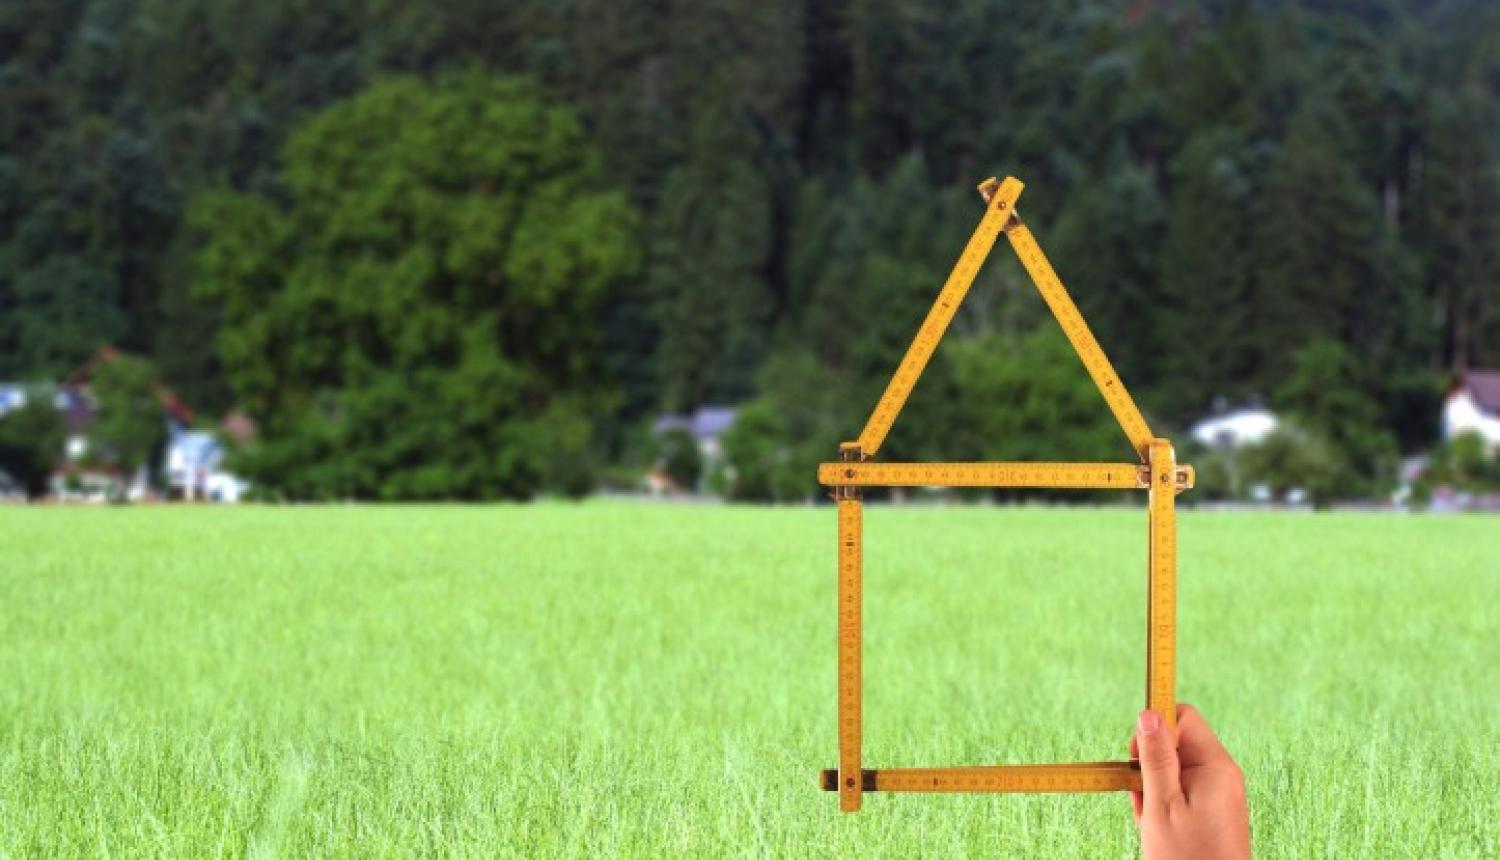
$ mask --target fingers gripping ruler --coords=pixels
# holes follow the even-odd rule
[[[1148,497],[1148,541],[1146,661],[1146,704],[1175,726],[1176,590],[1175,495],[1194,486],[1193,467],[1177,464],[1171,442],[1153,436],[1142,415],[1029,229],[1019,219],[1015,206],[1024,184],[1009,176],[1003,182],[990,178],[979,186],[986,210],[856,441],[841,443],[838,462],[820,464],[818,478],[836,500],[838,523],[838,768],[822,771],[822,788],[839,793],[843,811],[859,810],[863,792],[1085,792],[1141,790],[1139,768],[1134,761],[1063,764],[1011,764],[934,768],[865,768],[862,759],[862,491],[864,487],[922,486],[1146,490]],[[1000,234],[1004,234],[1115,417],[1139,461],[1126,463],[957,462],[947,463],[878,463],[868,461],[877,453]]]

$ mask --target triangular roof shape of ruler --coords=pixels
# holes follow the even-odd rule
[[[830,488],[838,508],[838,769],[822,771],[823,788],[838,791],[843,811],[859,810],[863,791],[967,792],[1067,792],[1140,790],[1139,766],[1133,761],[1084,763],[866,769],[862,762],[861,604],[862,600],[862,487],[874,486],[1050,487],[1147,490],[1148,494],[1148,599],[1146,653],[1146,704],[1175,728],[1175,619],[1176,585],[1175,494],[1193,486],[1193,468],[1177,465],[1170,441],[1155,437],[1033,236],[1015,212],[1023,184],[1011,176],[1002,182],[992,178],[978,185],[987,209],[857,440],[839,445],[839,461],[819,465],[819,483]],[[871,463],[989,253],[1003,232],[1121,427],[1139,461],[1124,463],[985,462],[981,463]]]

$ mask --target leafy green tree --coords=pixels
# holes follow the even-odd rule
[[[980,456],[989,460],[1078,461],[1119,460],[1132,454],[1129,443],[1064,335],[1053,325],[1045,324],[1018,340],[993,335],[953,344],[955,381],[963,406],[963,418],[957,423],[973,440],[964,444],[976,447]]]
[[[1500,490],[1500,451],[1489,451],[1485,441],[1477,432],[1466,432],[1437,444],[1431,451],[1427,468],[1414,488],[1414,495],[1421,504],[1429,501],[1435,488],[1445,486],[1467,492],[1492,493]]]
[[[689,491],[696,489],[703,467],[702,458],[696,441],[692,434],[682,428],[673,428],[662,434],[659,441],[659,460],[662,470],[676,485]]]
[[[727,463],[731,471],[727,495],[732,499],[750,501],[777,501],[803,497],[809,483],[816,483],[794,459],[788,431],[783,417],[769,401],[757,400],[740,408],[734,423],[724,435],[721,442]]]
[[[283,196],[215,192],[196,199],[192,216],[205,241],[198,259],[200,288],[221,310],[220,356],[237,395],[258,422],[261,435],[238,459],[248,477],[291,498],[480,498],[528,496],[546,487],[573,494],[589,482],[581,468],[592,425],[610,406],[608,386],[599,378],[595,316],[614,286],[637,271],[636,215],[621,194],[602,188],[599,158],[572,111],[548,103],[525,82],[465,71],[428,83],[412,78],[389,79],[314,116],[284,147]]]
[[[62,459],[64,451],[65,430],[62,418],[52,401],[52,390],[45,386],[34,386],[26,390],[26,399],[23,405],[0,416],[0,469],[18,482],[31,501],[46,494],[52,472]]]
[[[852,437],[858,430],[849,431],[854,409],[865,407],[851,402],[841,376],[821,363],[809,350],[789,346],[772,357],[757,379],[763,394],[741,408],[723,441],[726,459],[734,474],[728,488],[731,498],[766,501],[801,501],[819,492],[816,476],[817,464],[834,458],[842,432]]]
[[[532,448],[546,453],[541,468],[541,485],[556,494],[569,499],[580,499],[594,490],[598,479],[594,423],[598,419],[597,408],[591,408],[586,400],[575,395],[554,398],[536,428],[546,436],[536,440]]]
[[[1398,452],[1394,436],[1384,424],[1379,406],[1365,393],[1361,383],[1362,371],[1353,355],[1338,342],[1319,338],[1294,354],[1292,372],[1276,390],[1274,403],[1307,429],[1315,432],[1337,451],[1336,485],[1332,488],[1339,496],[1352,497],[1371,495],[1393,483]]]
[[[134,356],[121,354],[99,364],[92,377],[90,391],[97,405],[97,415],[88,428],[89,456],[96,462],[116,466],[127,483],[141,467],[158,462],[168,437],[166,413],[159,397],[155,370],[148,360]]]
[[[1297,489],[1304,491],[1315,506],[1323,507],[1340,494],[1340,471],[1345,468],[1340,452],[1320,433],[1299,426],[1292,422],[1285,422],[1263,441],[1239,451],[1239,466],[1246,485],[1264,484],[1276,499],[1286,499],[1290,491]]]
[[[1215,501],[1240,498],[1243,494],[1244,489],[1237,451],[1193,450],[1185,448],[1177,453],[1179,461],[1193,464],[1196,475],[1192,501]]]

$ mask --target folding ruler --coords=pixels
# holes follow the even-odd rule
[[[991,177],[978,187],[987,209],[857,440],[839,445],[839,461],[820,464],[818,478],[836,500],[838,529],[838,769],[822,771],[822,788],[839,792],[842,810],[858,811],[863,791],[957,792],[1083,792],[1141,790],[1138,766],[1132,761],[1070,764],[864,769],[861,756],[862,708],[861,640],[862,566],[862,488],[872,486],[943,486],[1037,488],[1143,489],[1148,492],[1148,583],[1146,703],[1175,727],[1175,612],[1176,592],[1175,495],[1194,485],[1193,467],[1176,464],[1172,443],[1153,434],[1028,228],[1019,219],[1014,208],[1024,184],[1009,176],[1002,183]],[[1001,233],[1005,234],[1138,455],[1136,463],[871,463],[985,260]]]

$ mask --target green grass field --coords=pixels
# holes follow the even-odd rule
[[[834,510],[596,504],[519,507],[0,509],[0,856],[788,856],[1132,856],[1137,846],[1125,796],[869,796],[861,814],[839,814],[835,796],[816,791],[818,769],[834,765]],[[1247,772],[1258,855],[1293,857],[1493,857],[1500,853],[1500,526],[1496,518],[1186,513],[1180,517],[1180,696],[1202,708]],[[1145,523],[1141,509],[872,508],[866,520],[866,757],[871,766],[1067,761],[1121,757],[1143,693]]]

